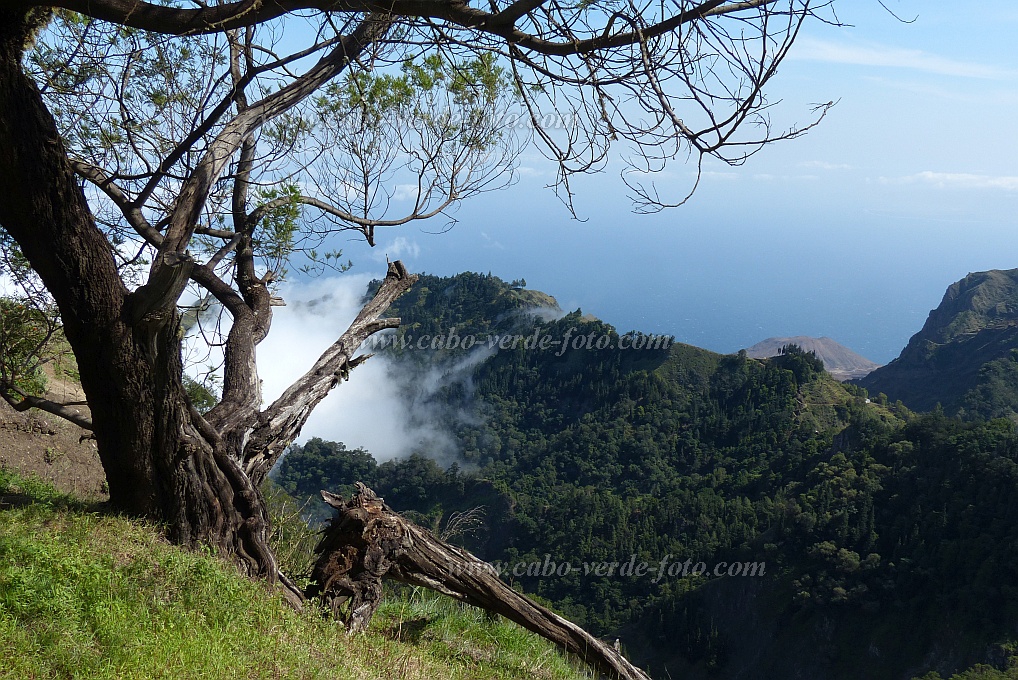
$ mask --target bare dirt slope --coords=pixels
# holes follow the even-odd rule
[[[769,338],[747,349],[748,356],[755,358],[766,358],[777,355],[782,347],[789,344],[795,344],[807,351],[814,351],[823,362],[826,369],[836,379],[843,381],[859,378],[868,374],[880,366],[827,337],[815,338],[804,336]]]
[[[22,413],[16,411],[0,398],[0,466],[16,470],[21,473],[35,475],[54,484],[58,489],[72,493],[83,499],[106,499],[106,478],[97,455],[94,441],[82,438],[87,432],[67,421],[36,410]],[[47,398],[62,402],[84,400],[79,385],[49,376]],[[77,407],[84,415],[88,415],[88,407]]]

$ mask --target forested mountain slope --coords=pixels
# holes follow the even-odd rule
[[[978,661],[1007,665],[1018,612],[1018,547],[1018,435],[1006,420],[971,425],[939,414],[919,416],[829,377],[816,356],[793,347],[767,361],[716,353],[633,333],[620,335],[611,326],[576,311],[561,316],[549,299],[488,276],[469,274],[447,279],[427,277],[397,304],[406,342],[387,349],[402,371],[412,409],[415,381],[443,373],[449,380],[428,393],[430,417],[437,413],[460,446],[458,463],[446,469],[423,455],[377,464],[369,453],[314,439],[286,456],[277,481],[293,495],[312,497],[321,487],[343,492],[357,479],[373,487],[393,506],[442,531],[466,530],[457,540],[506,569],[502,575],[603,635],[619,636],[632,654],[661,677],[909,678],[935,669],[949,674]],[[449,334],[453,327],[458,337],[486,337],[480,346],[419,350],[415,338]],[[489,348],[488,333],[497,338],[570,338],[569,348],[494,342]],[[462,516],[480,506],[484,515]],[[591,338],[573,349],[575,337]]]

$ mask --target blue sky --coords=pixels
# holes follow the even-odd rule
[[[1018,139],[1011,122],[1018,103],[1018,60],[1009,44],[1018,28],[1018,4],[983,1],[967,12],[949,3],[886,2],[898,15],[916,21],[900,23],[874,0],[835,3],[841,20],[852,26],[837,28],[815,23],[804,31],[772,85],[770,99],[781,99],[778,122],[807,121],[810,103],[840,100],[825,121],[805,137],[768,147],[740,168],[711,164],[697,193],[687,205],[652,216],[633,215],[618,176],[611,172],[577,181],[577,207],[583,223],[573,219],[547,188],[554,170],[535,153],[524,154],[522,179],[512,188],[470,199],[455,215],[460,222],[449,232],[439,234],[441,223],[419,224],[381,233],[374,251],[357,242],[341,243],[359,273],[380,273],[385,256],[402,258],[412,270],[448,275],[467,270],[490,272],[507,279],[525,277],[529,285],[556,296],[564,308],[590,311],[619,328],[674,334],[679,340],[728,353],[773,335],[827,335],[882,364],[893,358],[939,302],[947,285],[973,271],[1018,267],[1015,203],[1018,198]],[[691,179],[692,168],[674,164],[660,181],[681,187]]]

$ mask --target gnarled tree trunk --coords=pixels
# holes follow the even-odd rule
[[[194,269],[186,257],[169,260],[147,285],[131,293],[121,281],[109,244],[96,225],[70,165],[60,135],[33,82],[22,71],[19,59],[32,27],[31,17],[0,13],[0,185],[5,193],[0,203],[0,224],[16,241],[53,296],[61,312],[65,333],[78,361],[82,387],[89,401],[92,427],[109,486],[111,504],[120,511],[164,522],[171,539],[186,546],[209,545],[235,560],[245,573],[275,581],[280,573],[267,541],[269,522],[258,485],[280,453],[298,433],[309,412],[357,360],[352,355],[362,340],[377,330],[398,325],[398,321],[378,318],[391,301],[415,280],[396,262],[376,296],[352,327],[283,400],[261,413],[251,402],[246,409],[226,409],[223,417],[205,419],[192,408],[182,385],[181,342],[174,300]],[[292,600],[299,601],[299,594],[291,587]]]
[[[48,10],[0,10],[0,226],[12,236],[57,303],[91,411],[91,425],[108,482],[111,505],[118,510],[164,523],[171,539],[186,546],[210,546],[235,559],[244,573],[274,581],[281,579],[293,603],[298,604],[303,596],[279,571],[268,541],[269,519],[258,486],[276,460],[296,436],[314,407],[363,357],[353,358],[360,343],[373,332],[398,326],[399,320],[380,317],[388,305],[417,280],[398,262],[391,264],[385,281],[351,326],[281,398],[262,411],[254,349],[269,330],[271,302],[265,279],[255,277],[249,241],[239,245],[239,293],[225,286],[206,265],[196,264],[186,252],[174,250],[139,217],[135,226],[152,245],[160,245],[147,284],[131,292],[123,283],[108,240],[96,224],[54,120],[34,83],[22,70],[22,52],[49,17]],[[229,309],[234,321],[226,347],[226,373],[223,402],[204,418],[192,407],[182,384],[181,345],[177,300],[190,279],[204,286]],[[391,22],[369,17],[338,48],[336,59],[321,68],[320,79],[340,71],[349,57],[386,31]],[[32,403],[60,415],[60,407],[35,398]],[[195,188],[186,182],[182,194]]]

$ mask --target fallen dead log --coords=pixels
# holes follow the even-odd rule
[[[312,573],[312,586],[307,590],[308,597],[320,597],[353,633],[365,629],[381,601],[383,577],[426,587],[458,600],[501,615],[553,642],[609,677],[625,680],[649,680],[649,676],[625,659],[617,650],[546,608],[514,590],[499,579],[493,567],[466,551],[440,540],[430,532],[413,524],[394,512],[369,488],[357,482],[357,491],[350,500],[326,491],[320,492],[326,503],[338,511],[315,550],[319,556]]]

